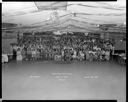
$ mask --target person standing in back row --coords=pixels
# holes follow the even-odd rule
[[[16,61],[17,55],[17,48],[14,44],[13,49],[13,60]]]
[[[20,46],[17,50],[17,61],[22,61],[21,49]]]

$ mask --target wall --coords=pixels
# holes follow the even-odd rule
[[[120,39],[116,39],[115,44],[115,50],[126,50],[126,41],[122,41],[121,43]]]
[[[2,39],[2,53],[11,54],[12,52],[11,48],[10,43],[14,43],[17,42],[17,39],[13,38],[15,39]]]
[[[16,43],[17,41],[17,33],[15,32],[11,33],[7,33],[3,31],[2,32],[2,53],[4,53],[8,54],[12,53],[10,43]]]

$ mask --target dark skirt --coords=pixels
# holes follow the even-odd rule
[[[13,54],[13,60],[16,60],[17,56],[16,54]]]
[[[13,60],[16,60],[17,56],[17,54],[15,50],[13,50]]]

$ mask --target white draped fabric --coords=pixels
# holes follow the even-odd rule
[[[16,30],[27,31],[71,31],[69,32],[75,31],[88,32],[93,31],[97,31],[98,29],[98,25],[101,24],[126,24],[123,22],[126,22],[126,0],[117,0],[117,2],[6,2],[2,3],[2,22],[8,23],[12,23],[20,25],[18,30],[17,26],[15,29]]]

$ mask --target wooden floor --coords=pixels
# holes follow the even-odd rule
[[[86,62],[67,64],[57,64],[49,62],[41,62],[31,63],[25,62],[27,63],[11,63],[7,65],[7,64],[2,66],[2,94],[3,99],[24,100],[22,99],[29,100],[56,100],[60,99],[69,100],[77,100],[77,99],[81,100],[106,99],[116,99],[120,102],[125,102],[126,98],[126,67],[110,62]]]

